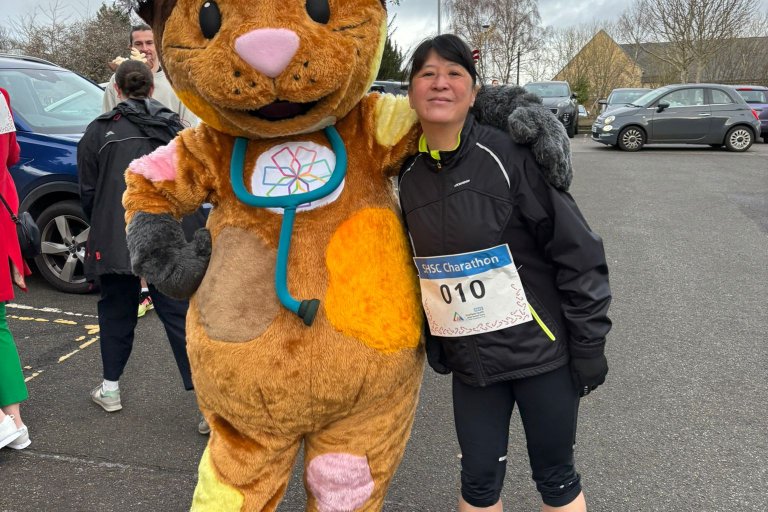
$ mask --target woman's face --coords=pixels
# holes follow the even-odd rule
[[[423,66],[415,74],[410,85],[408,96],[411,108],[415,110],[421,122],[437,124],[463,124],[470,107],[474,104],[476,90],[473,85],[471,75],[462,65],[445,59],[431,49]]]

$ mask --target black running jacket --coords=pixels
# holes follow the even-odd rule
[[[534,312],[534,320],[505,329],[472,336],[454,338],[433,336],[427,332],[429,363],[438,371],[451,371],[465,383],[478,386],[545,373],[567,364],[570,356],[595,357],[603,353],[606,335],[612,326],[607,314],[611,298],[606,260],[601,238],[591,230],[570,194],[557,190],[546,182],[529,149],[511,141],[509,135],[497,129],[476,123],[470,114],[463,128],[458,149],[441,153],[439,162],[427,153],[420,153],[406,162],[399,176],[399,199],[415,253],[419,257],[458,254],[507,244],[517,267],[527,299]]]

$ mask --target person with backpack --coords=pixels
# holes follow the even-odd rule
[[[133,274],[126,239],[122,197],[126,188],[124,174],[130,162],[168,144],[183,127],[177,114],[152,98],[153,88],[153,75],[149,67],[140,61],[127,60],[116,69],[116,86],[120,102],[110,111],[98,117],[90,124],[78,145],[77,155],[81,203],[91,225],[86,248],[85,271],[87,277],[100,283],[101,297],[98,304],[103,381],[91,391],[91,399],[109,413],[122,409],[119,382],[132,351],[141,287],[140,277]],[[185,389],[192,390],[193,385],[186,347],[185,325],[188,301],[174,299],[159,292],[150,284],[150,290],[157,313],[165,328]],[[182,224],[191,231],[204,225],[206,219],[198,212]],[[201,434],[209,433],[210,429],[203,418],[197,428]]]

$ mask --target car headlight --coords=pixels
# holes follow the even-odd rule
[[[570,103],[570,101],[566,100],[559,102],[557,105],[558,108],[560,108],[568,106]]]
[[[602,128],[603,132],[609,132],[613,129],[612,125],[608,124]]]
[[[615,120],[615,116],[611,115],[604,119],[604,123],[606,124],[610,124],[611,123]]]

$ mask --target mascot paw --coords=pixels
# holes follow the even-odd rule
[[[189,298],[198,288],[205,274],[211,255],[211,236],[209,231],[204,228],[197,230],[192,241],[187,243],[180,223],[168,214],[152,214],[138,211],[127,227],[127,239],[133,272],[154,285],[163,293],[173,298],[182,299]]]
[[[473,113],[478,122],[490,125],[508,132],[513,140],[520,144],[529,146],[547,181],[554,187],[564,191],[568,191],[573,175],[571,160],[570,142],[565,128],[553,113],[541,104],[541,100],[535,95],[518,86],[498,86],[494,87],[482,87],[478,93],[473,109]]]

